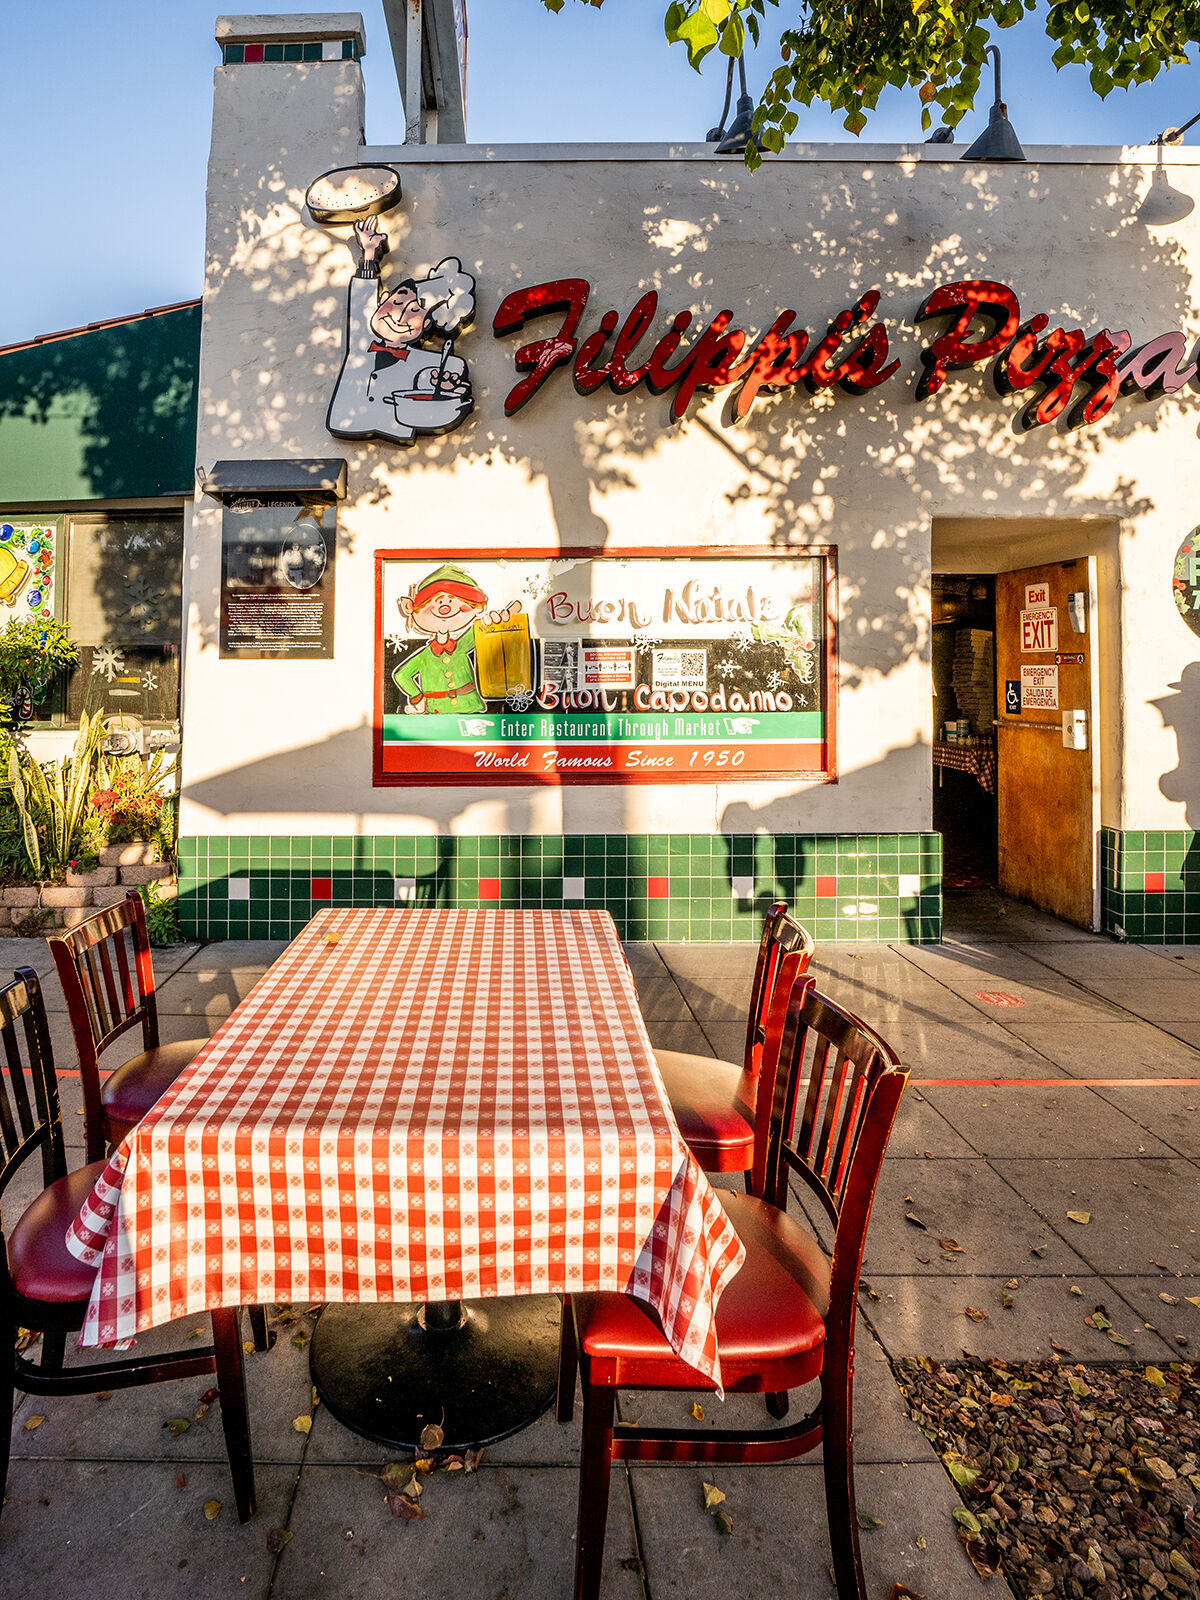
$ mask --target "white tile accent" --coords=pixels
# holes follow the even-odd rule
[[[322,61],[342,60],[342,40],[322,40]]]
[[[412,877],[396,877],[394,881],[394,898],[397,902],[408,903],[416,899],[416,880]]]
[[[227,892],[229,901],[250,901],[250,881],[248,877],[230,877],[227,881]]]
[[[753,900],[755,892],[755,878],[751,876],[734,876],[731,881],[732,896],[740,900]]]
[[[562,881],[562,894],[564,900],[584,900],[586,889],[584,877],[564,877]]]
[[[901,898],[914,898],[919,895],[921,882],[919,874],[900,874],[898,880],[899,894]]]

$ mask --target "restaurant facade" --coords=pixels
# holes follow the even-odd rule
[[[221,18],[196,391],[195,481],[157,499],[94,495],[96,516],[174,508],[183,540],[179,917],[194,937],[290,937],[323,905],[605,906],[624,937],[716,941],[757,938],[764,906],[782,897],[820,941],[935,940],[941,932],[944,838],[986,859],[980,877],[1079,926],[1146,941],[1200,941],[1200,621],[1196,272],[1198,176],[1192,149],[1035,149],[1013,164],[965,162],[957,146],[794,146],[753,173],[708,146],[365,146],[359,17]],[[0,511],[12,528],[58,516],[65,542],[88,510],[0,485]],[[170,729],[174,707],[138,702],[148,729]]]

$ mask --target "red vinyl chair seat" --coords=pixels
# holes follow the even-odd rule
[[[101,1102],[110,1125],[127,1129],[134,1127],[170,1087],[209,1040],[201,1037],[158,1046],[138,1053],[113,1071],[101,1087]]]
[[[107,1163],[100,1161],[78,1169],[48,1186],[26,1209],[8,1236],[9,1267],[15,1291],[27,1299],[56,1304],[69,1304],[89,1299],[97,1269],[80,1261],[66,1249],[66,1235]]]
[[[824,1344],[830,1277],[829,1262],[818,1243],[801,1223],[759,1198],[732,1192],[720,1192],[719,1197],[746,1250],[745,1264],[723,1291],[716,1313],[716,1330],[723,1368],[731,1378],[740,1366],[761,1370],[769,1364],[819,1356]],[[655,1363],[654,1386],[694,1389],[699,1385],[696,1370],[674,1355],[653,1312],[625,1294],[572,1295],[581,1350],[591,1359]],[[812,1376],[820,1372],[820,1359],[812,1363]]]
[[[655,1057],[681,1134],[701,1167],[707,1171],[734,1172],[745,1171],[752,1165],[754,1137],[753,1124],[756,1080],[735,1064],[715,1058],[672,1051],[656,1050]]]

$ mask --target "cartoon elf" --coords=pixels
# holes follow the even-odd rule
[[[426,577],[397,603],[410,631],[426,636],[427,642],[395,670],[394,681],[407,698],[406,713],[479,713],[487,708],[479,690],[474,659],[474,623],[485,615],[487,597],[465,570],[448,562]],[[485,619],[490,625],[505,621],[522,608],[518,599],[502,609],[488,612]]]

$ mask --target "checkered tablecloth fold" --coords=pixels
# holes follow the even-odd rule
[[[417,1301],[604,1290],[627,1291],[653,1306],[679,1355],[720,1385],[714,1316],[720,1292],[744,1259],[736,1235],[673,1122],[614,927],[607,913],[387,910],[327,910],[315,916],[111,1160],[67,1238],[72,1252],[100,1268],[83,1335],[85,1344],[110,1344],[156,1324],[216,1306],[282,1301]]]

